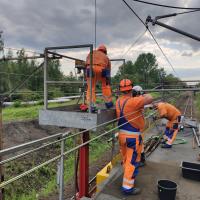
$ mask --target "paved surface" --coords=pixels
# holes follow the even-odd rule
[[[187,141],[187,144],[174,145],[172,149],[162,149],[158,147],[147,160],[147,165],[143,168],[141,168],[140,173],[136,180],[136,187],[140,187],[142,190],[141,194],[136,196],[125,196],[121,193],[120,189],[122,180],[122,173],[121,166],[118,167],[116,175],[112,175],[105,185],[101,193],[97,196],[96,200],[121,200],[119,199],[130,200],[134,199],[141,200],[158,200],[157,181],[160,179],[168,179],[176,182],[178,186],[176,200],[200,200],[200,182],[195,181],[182,178],[181,170],[180,166],[182,161],[199,162],[196,160],[200,150],[197,146],[195,150],[192,147],[192,131],[189,129],[185,129],[184,134],[180,133],[178,137],[183,138]]]

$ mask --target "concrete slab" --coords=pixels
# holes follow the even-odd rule
[[[192,147],[192,134],[191,129],[186,129],[184,133],[179,133],[178,138],[184,138],[187,142],[187,144],[174,145],[172,149],[162,149],[158,147],[147,160],[147,165],[143,168],[140,169],[140,173],[136,179],[136,187],[140,187],[142,190],[141,194],[134,196],[124,196],[121,191],[122,178],[123,176],[122,169],[121,165],[117,167],[119,168],[114,170],[119,173],[115,176],[113,175],[114,178],[107,180],[107,182],[104,186],[100,194],[99,193],[96,197],[97,200],[108,199],[116,199],[131,200],[135,199],[140,200],[158,200],[158,193],[157,184],[158,180],[163,179],[167,179],[176,182],[178,186],[177,192],[177,196],[176,200],[200,200],[200,194],[199,190],[200,186],[200,182],[186,179],[182,178],[182,171],[180,165],[182,161],[197,162],[196,158],[200,150],[197,146],[195,150]],[[150,133],[155,133],[155,129],[150,131]]]

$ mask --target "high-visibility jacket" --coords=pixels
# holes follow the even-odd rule
[[[98,66],[103,69],[107,68],[109,69],[111,68],[111,64],[109,59],[107,55],[104,53],[100,51],[96,50],[94,50],[93,53],[93,66]],[[89,53],[86,59],[86,66],[89,67],[90,65],[90,55]]]
[[[163,117],[170,121],[176,120],[179,115],[180,117],[181,113],[175,106],[174,106],[168,103],[165,103],[161,102],[163,103],[158,103],[158,108],[159,116],[162,118]]]
[[[132,97],[123,96],[119,98],[116,103],[116,112],[118,120],[118,123],[119,129],[125,130],[131,132],[139,132],[144,129],[145,123],[143,115],[144,101],[144,96]]]

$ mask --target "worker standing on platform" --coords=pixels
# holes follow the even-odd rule
[[[135,187],[134,183],[136,177],[138,173],[138,167],[141,157],[142,139],[140,131],[144,129],[145,122],[143,114],[144,105],[151,103],[153,99],[151,95],[146,94],[134,97],[132,95],[132,82],[128,79],[124,79],[120,81],[120,85],[119,87],[122,94],[117,100],[116,105],[116,112],[118,120],[119,132],[119,141],[120,151],[122,156],[122,160],[124,171],[123,181],[122,186],[122,190],[124,194],[131,195],[135,195],[139,193],[140,189]]]
[[[93,55],[92,82],[92,104],[93,108],[91,109],[95,109],[96,95],[96,84],[98,81],[101,82],[102,86],[102,94],[105,102],[106,108],[110,108],[113,107],[112,98],[112,94],[110,82],[111,74],[111,63],[107,55],[107,50],[105,46],[104,45],[100,45],[98,48],[98,49],[93,51]],[[87,69],[86,68],[87,86],[87,95],[86,100],[87,98],[87,103],[89,106],[90,98],[90,53],[87,57],[86,61],[86,65]]]
[[[164,118],[168,120],[168,123],[166,124],[165,135],[166,141],[163,142],[162,148],[171,148],[173,143],[176,138],[178,132],[179,124],[181,121],[181,112],[174,106],[168,103],[162,102],[158,102],[160,103],[155,103],[153,104],[154,108],[158,110],[158,114],[160,114],[154,118],[155,120],[160,118]]]
[[[141,159],[139,165],[141,167],[143,167],[145,164],[146,158],[145,160],[144,145],[144,130],[145,129],[141,130],[142,142],[141,155]],[[146,94],[142,91],[143,89],[141,86],[137,85],[133,87],[132,90],[132,96],[134,97],[138,96],[137,97],[141,95],[142,95]]]

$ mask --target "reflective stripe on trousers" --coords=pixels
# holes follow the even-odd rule
[[[142,138],[140,134],[126,134],[125,132],[121,131],[120,130],[119,137],[119,141],[120,151],[122,156],[122,160],[124,172],[123,181],[122,186],[124,190],[128,190],[134,187],[135,177],[137,176],[138,172],[138,165],[140,161],[141,157],[142,143]]]

